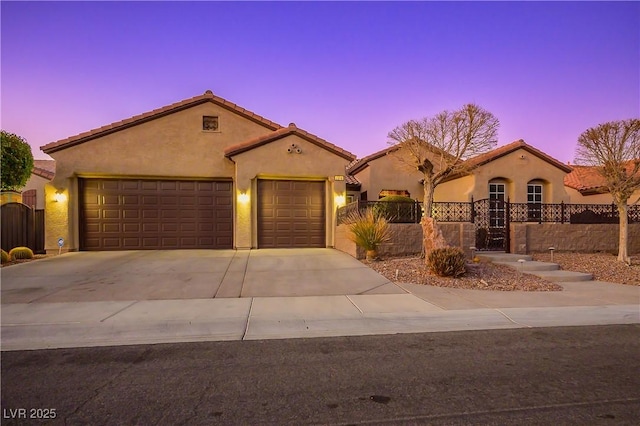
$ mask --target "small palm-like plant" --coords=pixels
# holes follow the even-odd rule
[[[367,251],[367,259],[370,260],[377,258],[377,250],[382,243],[390,241],[391,237],[391,229],[388,222],[381,214],[376,214],[372,209],[368,209],[363,212],[359,211],[355,211],[349,214],[346,222],[349,228],[350,233],[349,237],[357,246],[361,247]]]

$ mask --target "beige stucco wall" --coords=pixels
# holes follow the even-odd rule
[[[30,190],[36,190],[36,209],[45,209],[45,194],[44,189],[45,185],[49,182],[49,180],[35,174],[31,174],[30,178],[25,185],[21,190],[23,192]]]
[[[605,193],[589,195],[583,195],[578,191],[572,188],[566,187],[566,190],[569,196],[570,203],[579,204],[611,204],[613,201],[611,196],[609,193]],[[632,204],[638,202],[640,199],[640,188],[632,195],[628,201],[628,204]]]
[[[77,250],[79,246],[79,234],[77,216],[78,208],[77,177],[143,177],[156,178],[160,177],[191,178],[233,178],[235,165],[223,155],[225,148],[271,132],[271,130],[217,105],[206,103],[147,122],[65,149],[50,154],[56,161],[56,175],[47,191],[45,214],[46,230],[45,249],[57,251],[57,238],[65,238],[67,249]],[[220,131],[211,132],[202,130],[202,115],[218,115]],[[55,191],[63,191],[68,197],[65,203],[54,202],[52,198]]]
[[[423,200],[423,188],[419,181],[422,179],[422,174],[416,170],[413,170],[397,158],[395,154],[389,154],[368,162],[370,165],[354,176],[361,182],[361,191],[367,191],[367,197],[369,201],[375,201],[379,199],[380,190],[406,190],[410,192],[410,197],[414,199]]]
[[[249,195],[249,203],[244,203],[236,196],[235,246],[240,249],[257,247],[257,179],[285,179],[316,180],[325,181],[326,221],[326,246],[334,247],[335,212],[338,206],[337,201],[342,201],[346,193],[345,181],[334,181],[334,176],[339,175],[344,176],[345,168],[350,161],[330,152],[326,149],[296,135],[290,135],[236,155],[232,158],[236,165],[235,182],[237,195],[245,193]],[[286,151],[293,143],[303,151],[299,154]]]
[[[474,170],[475,181],[472,193],[475,200],[488,198],[489,192],[489,182],[494,179],[503,178],[507,184],[507,195],[512,203],[527,203],[527,185],[530,181],[537,180],[543,181],[543,203],[552,203],[569,202],[569,196],[566,191],[563,182],[566,173],[547,162],[523,149],[519,149],[515,151],[481,166]]]
[[[543,181],[543,203],[569,202],[570,197],[565,188],[563,182],[566,172],[523,149],[519,149],[511,153],[496,159],[473,170],[472,174],[439,184],[434,191],[434,201],[468,202],[472,196],[476,200],[488,198],[489,182],[494,179],[500,179],[507,184],[507,195],[512,202],[527,203],[527,184],[532,181]],[[422,177],[421,173],[411,170],[393,155],[387,155],[369,162],[369,166],[355,175],[362,184],[361,191],[367,191],[368,200],[377,200],[379,192],[383,189],[407,189],[413,199],[423,200],[423,190],[420,181]]]
[[[475,175],[467,175],[454,180],[441,183],[435,188],[434,195],[434,201],[439,202],[469,202],[473,194],[473,190],[475,186]]]

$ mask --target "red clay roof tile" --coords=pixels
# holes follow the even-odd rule
[[[608,192],[605,179],[598,170],[598,167],[594,166],[589,166],[573,165],[571,173],[567,174],[564,179],[564,185],[577,190],[582,193],[597,193]],[[626,167],[628,172],[630,173],[634,165],[634,161],[629,161]]]
[[[41,177],[50,180],[55,176],[55,160],[34,160],[34,167],[31,173]]]

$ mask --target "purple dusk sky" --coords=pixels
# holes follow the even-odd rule
[[[32,145],[35,158],[46,158],[39,146],[212,90],[217,95],[285,126],[290,122],[362,157],[387,146],[387,133],[400,123],[475,102],[495,114],[500,119],[499,146],[521,139],[564,162],[573,160],[577,138],[583,131],[602,122],[640,116],[640,2],[403,2],[264,2],[1,2],[1,128],[22,136]]]

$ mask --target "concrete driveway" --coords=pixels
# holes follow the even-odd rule
[[[250,251],[216,250],[131,251],[109,252],[76,252],[33,262],[6,267],[1,270],[2,285],[1,292],[2,303],[31,303],[182,299],[294,296],[315,296],[377,294],[405,294],[405,291],[349,255],[334,249],[263,249]]]

